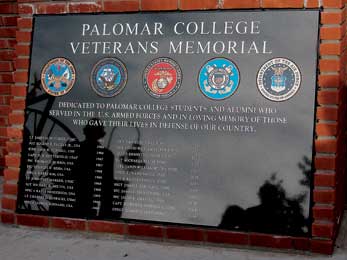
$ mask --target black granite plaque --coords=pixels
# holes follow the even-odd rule
[[[18,212],[35,214],[102,219],[128,219],[207,226],[229,229],[304,236],[309,234],[310,189],[315,99],[318,26],[319,11],[270,11],[248,12],[223,11],[219,12],[144,13],[130,14],[35,16],[21,170]]]

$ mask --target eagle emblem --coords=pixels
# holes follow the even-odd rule
[[[204,64],[200,70],[199,75],[198,81],[199,87],[201,91],[206,97],[217,100],[222,100],[227,98],[234,94],[239,85],[240,79],[240,74],[238,69],[234,63],[230,60],[223,58],[216,58],[211,60]]]
[[[127,71],[125,65],[119,60],[115,58],[105,58],[96,63],[91,73],[90,79],[93,90],[99,95],[103,97],[112,97],[118,95],[124,88],[126,84],[127,80]]]
[[[145,90],[150,96],[154,98],[163,99],[168,98],[174,95],[179,89],[181,85],[182,77],[182,71],[177,62],[170,58],[162,57],[163,58],[158,58],[150,62],[146,67],[144,71],[143,78],[143,86]]]
[[[42,86],[45,92],[53,96],[61,96],[67,94],[71,89],[74,84],[75,80],[75,69],[71,62],[64,58],[54,58],[47,63],[43,68],[41,74],[41,80]]]
[[[280,102],[285,101],[291,98],[296,94],[300,87],[301,83],[301,73],[298,66],[292,61],[286,58],[275,58],[268,61],[262,65],[258,72],[257,77],[257,86],[261,94],[266,98],[272,101]]]

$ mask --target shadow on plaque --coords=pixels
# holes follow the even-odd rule
[[[100,141],[105,135],[104,128],[98,118],[94,118],[89,120],[83,131],[85,138],[82,142],[72,143],[67,143],[62,153],[68,153],[68,158],[73,158],[69,164],[73,165],[70,175],[65,177],[66,180],[73,179],[75,196],[76,200],[73,208],[69,213],[71,216],[85,218],[116,219],[121,218],[127,193],[129,182],[127,178],[119,179],[114,179],[114,167],[115,157],[111,150],[103,146]],[[127,174],[137,171],[145,166],[143,159],[143,154],[141,150],[139,129],[137,129],[138,135],[138,139],[126,150],[125,154],[119,157],[119,161]],[[57,209],[53,208],[50,209],[57,214]],[[68,214],[65,210],[61,214]]]
[[[114,167],[115,157],[112,151],[102,145],[100,141],[105,135],[104,128],[98,118],[91,118],[83,129],[84,141],[71,141],[66,143],[61,152],[56,155],[56,161],[53,157],[53,161],[50,171],[59,170],[59,158],[65,157],[65,164],[72,165],[71,170],[64,173],[63,179],[68,183],[72,183],[71,190],[75,199],[72,203],[72,207],[70,208],[55,206],[56,202],[54,199],[50,201],[53,206],[49,207],[49,212],[54,215],[68,215],[72,217],[96,219],[117,219],[121,218],[127,191],[128,181],[122,180],[114,179]],[[70,189],[65,186],[62,186],[62,190],[67,191]],[[59,194],[59,190],[55,189],[55,192]]]
[[[272,174],[272,176],[262,184],[258,191],[258,196],[260,201],[259,205],[245,209],[244,209],[237,205],[228,206],[223,215],[219,227],[220,229],[254,232],[276,234],[295,236],[304,236],[308,235],[308,229],[310,222],[309,218],[305,218],[303,212],[302,204],[306,198],[306,193],[299,194],[298,196],[292,197],[288,197],[282,184],[282,180],[278,180],[276,174]],[[303,162],[298,164],[298,166],[304,175],[304,179],[300,180],[300,185],[310,187],[311,162],[304,156]]]

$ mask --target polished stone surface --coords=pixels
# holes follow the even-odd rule
[[[315,104],[318,11],[280,11],[252,12],[224,11],[222,12],[160,13],[156,14],[40,16],[35,17],[29,88],[27,104],[18,211],[35,214],[108,219],[131,219],[217,227],[247,231],[303,236],[307,236],[309,232],[310,185]],[[123,45],[158,41],[158,52],[144,52],[141,48],[114,54],[128,70],[127,84],[118,95],[106,98],[95,92],[94,66],[106,57],[100,50],[83,50],[82,44],[117,41]],[[146,66],[159,57],[168,57],[176,62],[182,71],[182,86],[168,99],[154,98],[143,85]],[[46,94],[39,82],[41,72],[50,59],[63,56],[75,66],[76,80],[72,90],[65,95],[54,97]],[[290,86],[301,72],[301,84],[297,93],[289,99],[281,102],[271,101],[259,91],[257,78],[263,65],[278,57],[283,57],[294,62],[300,71],[294,75],[294,71],[283,63],[264,71],[263,81],[271,85],[271,78]],[[257,44],[246,52],[230,53],[191,53],[190,43],[195,46],[198,41],[202,43],[231,44]],[[144,34],[112,36],[107,26],[114,24],[115,31],[123,24],[133,24],[135,20],[141,26],[161,23],[163,34],[151,35],[145,30]],[[223,82],[234,91],[230,97],[207,95],[208,86],[202,92],[201,85],[222,86]],[[174,28],[204,26],[204,34],[174,33]],[[170,53],[170,46],[182,43],[184,53]],[[173,74],[161,68],[161,74],[169,73],[161,82],[170,81]],[[59,81],[63,75],[54,72],[53,78]],[[239,75],[235,67],[228,72],[229,66],[237,66]],[[265,41],[267,48],[258,48]],[[52,77],[47,71],[44,80]],[[271,73],[281,74],[275,78]]]

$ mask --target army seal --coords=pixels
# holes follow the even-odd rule
[[[75,82],[76,73],[73,64],[65,58],[59,57],[50,60],[43,68],[41,74],[41,83],[44,91],[48,94],[54,96],[61,96],[67,94],[72,88]]]

